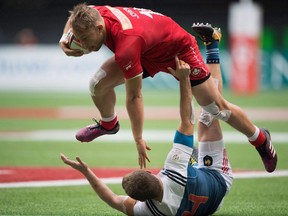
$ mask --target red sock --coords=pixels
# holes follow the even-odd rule
[[[265,143],[266,139],[266,137],[264,133],[260,130],[260,132],[258,136],[255,141],[251,141],[249,140],[250,143],[257,148],[261,146]]]
[[[100,121],[101,126],[108,130],[112,130],[114,128],[118,121],[118,117],[117,114],[113,120],[108,122],[101,120]]]

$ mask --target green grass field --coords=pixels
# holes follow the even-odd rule
[[[0,140],[0,166],[65,166],[58,155],[62,152],[72,158],[78,155],[93,167],[138,167],[136,148],[133,142],[113,142],[81,144],[76,141],[28,141]],[[67,186],[65,187],[21,188],[10,188],[0,189],[0,215],[121,215],[101,201],[95,194],[89,186]],[[274,177],[270,178],[235,179],[233,186],[220,211],[215,215],[278,215],[287,215],[288,209],[288,177]],[[19,107],[50,107],[73,106],[93,106],[88,94],[44,93],[38,93],[0,92],[0,108]],[[48,129],[77,129],[91,123],[89,117],[85,119],[76,120],[54,119],[0,119],[0,131],[18,131]],[[255,96],[236,96],[224,90],[224,95],[226,99],[244,108],[264,108],[283,108],[288,110],[288,90],[283,91],[265,92]],[[257,152],[248,144],[239,143],[227,144],[228,155],[232,166],[235,170],[264,170],[262,163]],[[179,96],[177,91],[159,92],[144,91],[145,106],[178,106]],[[148,167],[155,168],[161,168],[167,153],[171,147],[171,143],[163,143],[149,142],[152,150],[149,154],[152,160]],[[258,125],[267,127],[272,133],[273,139],[273,132],[288,132],[288,121],[263,120],[254,122]],[[288,143],[274,142],[279,158],[277,170],[288,170],[287,156],[288,152]],[[174,130],[178,125],[178,121],[171,120],[163,121],[150,120],[145,122],[145,129],[161,129]],[[117,106],[123,106],[125,102],[124,92],[119,89]],[[111,189],[117,193],[124,193],[120,185],[110,185]],[[121,124],[122,129],[130,129],[129,121],[123,120]],[[224,131],[234,131],[229,126],[222,124]]]

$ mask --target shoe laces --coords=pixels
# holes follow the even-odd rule
[[[87,127],[91,130],[98,128],[100,128],[101,127],[100,122],[101,121],[98,121],[94,118],[91,119],[97,124],[92,124]]]

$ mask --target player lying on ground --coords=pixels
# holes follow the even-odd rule
[[[224,197],[230,189],[232,184],[232,171],[227,156],[220,128],[215,123],[214,128],[209,127],[207,130],[209,134],[215,134],[214,129],[216,130],[215,140],[202,140],[199,144],[199,157],[198,155],[199,166],[193,163],[192,153],[194,145],[193,141],[194,125],[191,103],[192,98],[189,78],[190,70],[190,66],[176,57],[176,71],[169,67],[170,72],[178,78],[180,82],[180,114],[181,120],[175,135],[172,148],[168,154],[163,169],[156,176],[142,169],[130,173],[123,178],[122,185],[128,196],[114,194],[89,168],[79,157],[76,157],[77,161],[70,160],[65,155],[61,154],[62,161],[82,173],[87,179],[99,197],[113,208],[128,215],[141,215],[145,216],[156,215],[209,215],[215,212],[220,206]]]
[[[83,128],[75,135],[80,142],[89,142],[104,134],[116,134],[120,128],[115,110],[116,98],[114,87],[125,83],[126,91],[126,106],[129,116],[133,135],[138,151],[140,167],[145,167],[149,158],[146,150],[150,150],[143,136],[144,112],[142,94],[142,79],[146,77],[152,77],[160,71],[171,73],[167,68],[176,68],[174,59],[176,55],[182,60],[189,64],[191,69],[190,82],[193,95],[201,107],[215,118],[226,122],[240,132],[246,135],[249,141],[258,151],[268,172],[274,172],[277,162],[277,156],[270,139],[269,133],[265,130],[261,130],[253,124],[241,108],[230,103],[224,99],[215,86],[214,81],[208,68],[205,64],[200,52],[195,38],[169,17],[150,10],[136,8],[101,6],[88,6],[84,4],[78,4],[73,9],[63,31],[64,35],[60,41],[60,46],[68,56],[80,56],[84,54],[82,51],[70,49],[68,41],[65,36],[71,30],[84,48],[90,52],[99,50],[102,45],[106,45],[115,54],[110,58],[106,60],[92,77],[90,83],[90,90],[93,101],[100,113],[102,119],[94,125]]]

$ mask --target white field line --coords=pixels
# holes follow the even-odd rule
[[[77,130],[36,130],[38,131],[15,132],[6,132],[0,131],[0,141],[76,141],[75,136]],[[174,136],[175,130],[144,130],[144,136],[147,142],[172,142]],[[125,130],[121,130],[116,134],[112,135],[108,135],[102,136],[98,138],[93,142],[133,142],[131,130],[123,129]],[[247,138],[242,134],[238,132],[225,132],[224,130],[223,134],[224,140],[227,144],[236,142],[239,143],[247,143]],[[287,143],[288,137],[288,132],[272,132],[272,141],[276,142]],[[195,140],[197,140],[197,135],[195,135]]]
[[[0,183],[0,188],[29,188],[34,187],[32,188],[39,187],[55,187],[70,186],[74,186],[89,185],[88,181],[85,179],[79,179],[77,180],[64,180],[42,181],[36,181],[24,182]],[[253,171],[242,172],[244,171],[234,173],[234,178],[237,179],[259,178],[285,177],[288,176],[288,170],[277,170],[279,171],[275,171],[272,173],[268,173],[264,171]],[[101,179],[104,183],[109,184],[120,184],[122,181],[122,177],[117,177],[113,178],[103,178]]]

